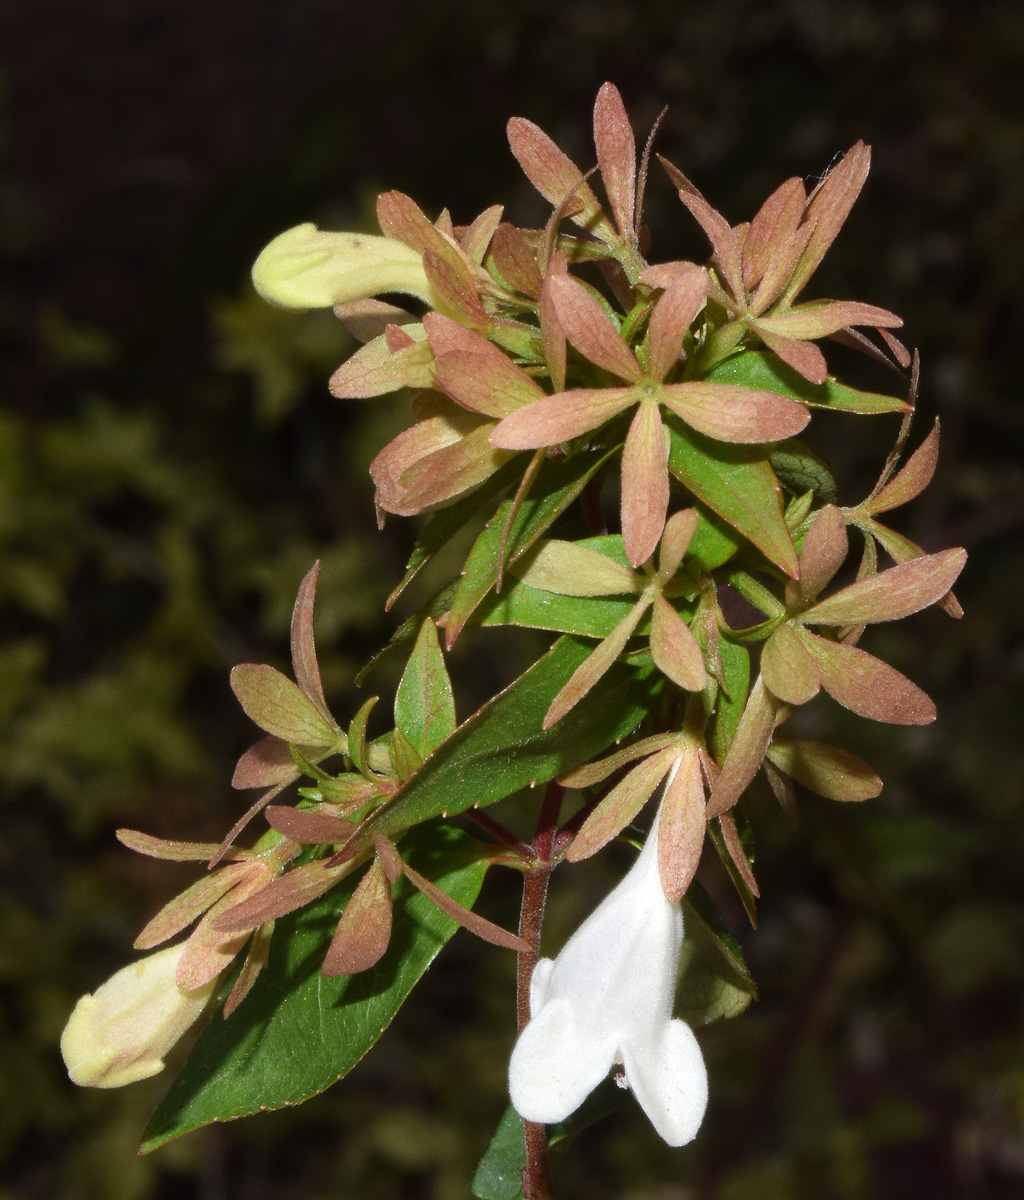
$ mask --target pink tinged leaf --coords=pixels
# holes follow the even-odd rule
[[[695,266],[686,278],[682,278],[666,290],[656,304],[649,321],[650,373],[653,378],[662,380],[679,360],[685,334],[704,305],[707,289],[707,271]]]
[[[896,563],[904,563],[925,555],[925,551],[914,542],[886,526],[869,519],[864,526]],[[963,609],[951,591],[937,603],[949,615],[957,620],[963,617]]]
[[[253,870],[226,896],[211,908],[188,939],[176,971],[176,981],[180,987],[189,990],[201,987],[215,979],[232,962],[247,939],[248,932],[226,933],[216,928],[214,922],[217,917],[236,904],[239,900],[243,902],[265,886],[268,878],[268,868]]]
[[[678,747],[673,745],[650,756],[635,767],[605,796],[590,814],[566,851],[566,858],[571,862],[581,861],[593,855],[619,834],[634,818],[654,792],[679,756]]]
[[[803,630],[801,636],[806,647],[818,665],[824,689],[843,706],[863,717],[882,722],[904,725],[922,725],[932,723],[937,715],[934,703],[921,689],[889,665],[858,648],[830,641]]]
[[[215,844],[175,841],[155,837],[136,830],[121,828],[116,831],[115,835],[120,842],[128,848],[146,856],[169,861],[207,861],[219,847]],[[252,851],[231,847],[225,856],[234,859],[252,858]]]
[[[488,329],[493,322],[482,306],[471,273],[456,255],[440,254],[432,249],[426,249],[423,258],[424,271],[441,306],[448,310],[469,327],[477,329]]]
[[[329,382],[329,389],[336,398],[371,398],[405,387],[421,388],[433,386],[433,356],[428,341],[419,341],[395,353],[391,352],[385,334],[362,347],[335,371]]]
[[[338,734],[296,684],[274,668],[263,664],[239,664],[232,669],[230,677],[231,686],[244,711],[259,726],[267,732],[288,742],[304,746],[328,747],[337,744]]]
[[[350,333],[359,341],[365,344],[382,335],[389,324],[398,326],[417,323],[421,318],[397,306],[372,298],[363,298],[334,306],[334,313]]]
[[[779,769],[820,796],[842,802],[857,802],[876,797],[882,790],[882,780],[870,766],[850,751],[815,741],[807,741],[776,739],[769,748],[767,758]]]
[[[405,870],[405,864],[393,843],[378,833],[374,838],[375,847],[385,875],[389,882],[393,884],[398,882]]]
[[[760,897],[759,888],[757,884],[737,830],[734,815],[730,812],[725,812],[720,817],[720,824],[726,848],[730,858],[737,872],[754,897]],[[753,923],[753,917],[748,908],[748,913]]]
[[[255,894],[237,904],[233,904],[214,919],[215,929],[225,933],[244,932],[302,907],[325,893],[353,869],[351,860],[330,868],[321,860],[298,866],[286,874],[270,882]]]
[[[658,829],[658,849],[659,873],[663,891],[670,902],[676,902],[688,889],[700,860],[706,825],[704,788],[697,747],[692,743],[687,743],[670,776],[661,805]]]
[[[641,593],[646,585],[645,578],[603,554],[573,542],[542,539],[509,569],[514,575],[529,586],[560,595],[581,596],[603,596]]]
[[[614,237],[614,231],[604,215],[593,192],[585,182],[582,172],[536,124],[524,118],[512,118],[507,125],[507,134],[511,150],[524,172],[541,195],[557,208],[571,195],[579,205],[579,211],[571,214],[577,223],[590,229],[601,238]]]
[[[801,615],[802,622],[840,626],[876,623],[900,619],[935,603],[946,594],[961,572],[966,561],[966,550],[951,549],[918,558],[852,584],[817,604]]]
[[[790,302],[802,289],[818,266],[845,222],[865,182],[870,166],[870,148],[858,141],[828,174],[810,198],[804,221],[813,228],[808,243],[797,264],[785,293]]]
[[[222,1018],[228,1019],[250,992],[263,968],[267,965],[274,927],[274,923],[270,922],[256,930],[237,979],[222,1008]]]
[[[414,512],[420,512],[444,503],[478,486],[510,459],[512,454],[495,448],[490,439],[495,426],[492,422],[485,422],[456,443],[437,451],[412,467],[401,476],[400,484],[405,489],[404,505]]]
[[[509,223],[500,223],[497,228],[492,239],[490,249],[494,264],[501,275],[515,290],[533,299],[540,297],[542,279],[535,254],[518,228]]]
[[[494,205],[483,211],[462,233],[460,245],[463,251],[469,259],[478,265],[482,263],[495,233],[501,223],[503,212],[503,205]]]
[[[383,234],[402,242],[422,254],[426,249],[437,246],[437,240],[440,234],[416,203],[408,195],[396,190],[380,194],[375,205],[379,225]]]
[[[939,445],[939,420],[936,419],[933,429],[896,475],[889,482],[867,501],[864,507],[873,515],[899,507],[913,500],[925,490],[933,478],[937,466]]]
[[[712,208],[700,193],[680,171],[660,154],[659,159],[677,189],[681,200],[701,226],[712,245],[716,261],[724,283],[730,288],[736,300],[742,304],[745,296],[742,277],[742,265],[740,244],[735,232],[725,217]]]
[[[531,952],[532,947],[520,937],[478,915],[457,902],[438,887],[407,864],[403,864],[404,873],[414,885],[444,913],[475,935],[495,945],[521,952]]]
[[[699,516],[696,510],[691,508],[676,513],[668,519],[662,536],[659,557],[658,580],[664,585],[674,577],[688,549],[699,522]]]
[[[642,597],[634,607],[584,661],[576,670],[552,702],[543,720],[543,730],[549,729],[579,702],[611,667],[629,640],[650,604],[650,598]]]
[[[768,691],[762,678],[758,677],[752,689],[721,771],[713,787],[708,806],[708,818],[722,815],[735,804],[757,773],[771,739],[779,703]]]
[[[659,594],[654,599],[650,645],[653,658],[659,670],[684,690],[695,692],[703,690],[708,682],[701,649],[688,625],[674,608]]]
[[[794,786],[790,777],[778,770],[767,757],[762,765],[762,769],[772,791],[780,806],[794,828],[798,826],[799,817]]]
[[[773,393],[734,385],[705,382],[689,382],[677,384],[662,385],[659,395],[660,400],[690,426],[717,440],[735,443],[758,443],[782,440],[800,433],[810,421],[810,413],[802,404]]]
[[[802,218],[806,201],[806,192],[801,179],[794,177],[784,182],[764,203],[750,224],[743,246],[743,281],[746,288],[751,289],[761,281],[776,256],[784,252]]]
[[[133,943],[135,949],[149,949],[176,935],[197,919],[238,884],[249,868],[247,863],[236,863],[204,876],[170,901],[147,923]]]
[[[667,438],[656,403],[645,402],[640,404],[629,429],[622,456],[621,521],[626,557],[634,568],[647,561],[654,552],[664,529],[670,493],[667,459]]]
[[[345,844],[358,828],[350,822],[329,814],[300,810],[290,806],[272,805],[266,809],[266,820],[271,827],[291,840],[305,844]]]
[[[405,430],[383,448],[370,465],[370,474],[376,488],[376,501],[378,508],[399,515],[413,515],[416,510],[406,502],[406,489],[400,482],[404,474],[414,465],[444,447],[458,443],[463,433],[449,415],[426,418]]]
[[[428,312],[423,319],[423,326],[427,333],[427,338],[435,357],[456,351],[463,351],[471,353],[485,353],[483,347],[495,348],[487,338],[446,315],[436,312]]]
[[[524,370],[515,364],[493,344],[486,343],[490,349],[483,353],[469,353],[458,351],[440,355],[436,363],[436,375],[439,386],[456,401],[470,410],[499,419],[546,395]]]
[[[783,622],[765,643],[762,653],[760,668],[765,684],[773,695],[790,704],[798,706],[805,704],[816,696],[821,686],[821,678],[816,664],[791,626]]]
[[[800,555],[800,577],[796,586],[804,603],[812,602],[832,579],[846,560],[849,550],[849,545],[843,513],[835,505],[826,505],[819,511],[807,532]]]
[[[300,689],[317,708],[328,723],[333,723],[324,694],[316,653],[313,626],[313,614],[320,564],[318,560],[305,575],[298,590],[291,620],[290,634],[293,671]]]
[[[256,745],[250,746],[235,764],[232,786],[241,790],[248,787],[272,787],[276,784],[289,784],[301,774],[288,747],[288,743],[280,738],[260,738]]]
[[[782,337],[798,339],[814,339],[827,336],[848,326],[863,325],[878,327],[900,327],[904,322],[896,314],[869,304],[851,301],[815,301],[795,308],[786,314],[758,318],[756,325],[759,330],[765,329]]]
[[[559,250],[552,256],[548,272],[540,289],[540,303],[538,313],[545,355],[552,384],[556,392],[564,390],[566,377],[567,339],[558,318],[551,292],[550,281],[554,275],[567,275],[566,256]]]
[[[756,314],[763,313],[779,299],[790,280],[792,273],[810,238],[813,228],[805,223],[799,226],[792,234],[773,254],[764,275],[750,299],[749,311]]]
[[[821,350],[813,343],[796,340],[781,335],[763,326],[761,320],[751,322],[752,327],[761,338],[765,345],[785,363],[813,384],[819,385],[825,382],[828,374],[827,362]]]
[[[449,209],[446,206],[439,215],[435,223],[435,228],[453,239],[455,235],[453,223]]]
[[[547,281],[559,323],[569,341],[591,362],[626,380],[635,381],[641,378],[642,372],[632,352],[625,343],[601,304],[573,276],[554,273],[548,276]]]
[[[575,768],[558,778],[558,783],[567,788],[588,788],[604,780],[629,763],[653,753],[678,742],[680,736],[676,733],[667,733],[650,736],[603,759]]]
[[[491,443],[497,447],[517,450],[538,448],[560,444],[598,428],[636,402],[638,397],[634,388],[606,388],[602,389],[582,389],[563,392],[535,401],[504,418],[491,433]]]
[[[689,286],[694,272],[700,272],[707,279],[706,268],[685,260],[676,260],[645,267],[640,276],[640,281],[653,287],[667,290],[679,286]]]
[[[346,905],[323,962],[322,973],[327,977],[357,974],[374,966],[386,953],[390,940],[392,924],[392,905],[391,888],[379,860],[375,858]]]
[[[905,369],[911,365],[911,355],[904,344],[894,335],[884,328],[880,328],[878,332],[901,367]]]
[[[634,135],[618,89],[607,81],[598,91],[593,116],[593,129],[599,167],[612,210],[621,235],[628,241],[632,239],[635,212],[636,152]]]
[[[389,349],[393,355],[416,344],[415,339],[399,325],[389,323],[384,330],[384,337]]]

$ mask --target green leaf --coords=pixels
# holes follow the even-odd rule
[[[544,732],[541,723],[553,699],[594,647],[590,643],[568,636],[560,638],[551,650],[513,684],[482,707],[432,754],[390,805],[381,809],[368,826],[370,833],[392,834],[439,815],[455,815],[474,805],[486,806],[525,788],[545,782],[602,752],[608,745],[635,730],[663,683],[652,664],[635,667],[617,663],[591,692],[554,728]]]
[[[697,504],[699,521],[686,553],[686,561],[697,561],[705,572],[711,572],[732,558],[739,548],[740,542],[735,535],[735,530],[719,516]]]
[[[506,464],[478,489],[431,516],[418,535],[403,578],[389,596],[386,606],[389,610],[410,583],[431,558],[450,541],[485,507],[516,481],[522,469],[521,462],[511,462]]]
[[[793,495],[799,496],[812,491],[819,505],[838,503],[838,491],[836,482],[828,462],[823,456],[798,439],[794,438],[778,444],[772,451],[770,458],[771,465],[783,487]]]
[[[423,759],[455,730],[457,723],[452,687],[433,620],[427,616],[423,621],[415,644],[397,690],[394,709],[396,727]]]
[[[519,1200],[523,1193],[521,1173],[526,1163],[526,1149],[523,1122],[513,1107],[509,1105],[501,1117],[497,1129],[477,1167],[471,1185],[472,1195],[480,1200]]]
[[[404,880],[396,889],[393,933],[389,950],[377,966],[356,976],[324,978],[318,970],[335,925],[357,881],[353,877],[302,911],[280,920],[271,944],[270,960],[247,999],[227,1022],[216,1012],[145,1131],[141,1150],[146,1153],[197,1127],[299,1103],[318,1094],[345,1075],[376,1042],[434,958],[459,926]],[[473,841],[451,825],[418,832],[410,862],[462,905],[473,905],[487,869],[483,861],[468,859]]]
[[[719,644],[727,693],[719,686],[715,709],[715,718],[710,741],[713,754],[719,764],[723,762],[734,737],[746,704],[750,677],[750,654],[742,643],[722,635]]]
[[[519,582],[498,595],[487,596],[473,620],[483,626],[511,625],[600,638],[606,637],[633,608],[636,599],[625,601],[616,599],[560,596]],[[636,631],[638,635],[646,635],[650,629],[650,618],[648,614]]]
[[[909,405],[897,397],[861,391],[847,386],[830,377],[821,385],[812,384],[774,355],[758,351],[751,351],[727,358],[715,366],[706,377],[709,381],[737,385],[774,392],[800,401],[810,406],[867,415],[909,411]]]
[[[767,457],[768,448],[763,446],[740,446],[712,440],[684,426],[669,415],[664,421],[670,433],[669,470],[699,500],[756,545],[770,560],[794,578],[798,572],[797,555],[783,517],[781,490]]]
[[[684,921],[684,937],[680,961],[675,1013],[690,1025],[696,1027],[739,1015],[757,996],[757,987],[747,968],[739,945],[703,887],[692,882],[683,901]]]
[[[512,522],[505,550],[505,563],[515,562],[579,495],[592,477],[615,451],[600,453],[585,452],[563,460],[545,460],[529,494],[523,500]],[[475,542],[466,561],[461,579],[447,619],[447,644],[451,646],[471,615],[497,581],[506,522],[514,501],[509,497],[502,503]]]
[[[526,1163],[525,1139],[522,1120],[510,1104],[503,1114],[496,1131],[476,1170],[472,1183],[472,1195],[481,1200],[519,1200],[522,1195],[521,1172]],[[597,1087],[577,1110],[564,1121],[547,1128],[548,1147],[566,1149],[576,1135],[603,1118],[624,1108],[629,1102],[629,1092],[617,1086],[612,1078],[608,1078]]]

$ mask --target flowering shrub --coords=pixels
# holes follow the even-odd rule
[[[903,463],[916,398],[917,363],[893,333],[899,317],[865,302],[798,299],[847,217],[868,173],[869,150],[858,142],[808,194],[799,178],[783,182],[748,223],[732,226],[673,164],[661,159],[672,185],[711,243],[709,263],[653,262],[642,210],[653,132],[638,168],[633,133],[616,88],[604,85],[594,108],[594,139],[607,212],[582,172],[529,120],[510,121],[511,150],[553,211],[544,229],[516,228],[496,205],[461,227],[445,212],[432,223],[408,196],[390,191],[377,200],[381,237],[297,227],[276,238],[257,259],[253,280],[266,300],[290,308],[329,307],[363,344],[330,378],[335,397],[359,401],[410,388],[416,417],[371,463],[379,518],[428,514],[389,608],[428,562],[470,530],[476,535],[458,574],[397,630],[383,655],[405,658],[389,733],[369,736],[373,696],[342,727],[325,700],[312,633],[318,565],[303,579],[292,618],[293,679],[257,663],[236,666],[231,682],[243,710],[266,735],[240,758],[232,783],[260,794],[219,845],[167,841],[125,829],[124,844],[155,857],[208,862],[210,870],[153,918],[135,944],[149,950],[195,926],[186,940],[141,962],[139,980],[170,962],[144,996],[114,977],[76,1010],[62,1048],[75,1082],[111,1087],[150,1075],[211,994],[218,1009],[147,1131],[148,1148],[206,1123],[304,1100],[338,1080],[371,1047],[458,925],[518,955],[520,1037],[510,1063],[510,1108],[475,1178],[475,1195],[495,1198],[494,1177],[521,1177],[526,1198],[550,1195],[544,1123],[573,1131],[607,1108],[583,1103],[615,1064],[663,1139],[677,1146],[697,1135],[708,1091],[694,1026],[741,1012],[757,993],[738,948],[695,875],[708,841],[754,922],[758,895],[747,794],[760,775],[790,813],[800,787],[837,802],[875,797],[882,780],[850,751],[776,732],[821,690],[861,717],[910,726],[933,721],[935,706],[910,680],[857,645],[866,627],[937,605],[959,616],[951,588],[965,563],[962,549],[928,554],[876,518],[922,493],[937,465],[937,426]],[[500,694],[459,724],[444,653],[472,626],[525,626],[559,635],[548,652]],[[841,508],[828,464],[799,438],[817,408],[853,416],[899,415],[900,431],[875,488],[861,503]],[[634,868],[552,960],[537,959],[547,882],[553,869],[590,857],[616,838],[643,846]],[[859,348],[898,376],[900,396],[861,391],[830,376],[821,338]],[[517,869],[524,877],[521,925],[515,934],[472,911],[489,867]],[[483,810],[501,799],[527,806],[543,791],[534,839],[521,841]],[[237,844],[257,817],[269,826],[249,849]],[[851,526],[859,533],[860,560],[845,576]],[[658,802],[647,835],[633,824],[653,796]],[[416,312],[377,297],[411,297]],[[167,1005],[184,1015],[168,1034]]]

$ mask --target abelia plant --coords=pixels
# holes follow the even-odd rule
[[[748,789],[761,774],[787,812],[797,805],[797,786],[837,802],[869,800],[883,785],[869,766],[847,750],[785,735],[785,722],[823,690],[860,717],[907,726],[934,721],[935,705],[913,682],[857,645],[865,628],[937,605],[961,615],[951,589],[966,560],[962,549],[928,554],[877,518],[921,494],[936,468],[938,425],[901,467],[917,396],[917,363],[892,332],[901,319],[866,302],[800,299],[866,181],[870,151],[857,143],[808,194],[799,178],[783,182],[748,223],[732,225],[664,158],[669,181],[712,245],[708,263],[653,261],[641,213],[651,142],[638,169],[633,133],[616,88],[605,83],[594,109],[594,139],[605,208],[581,170],[531,121],[509,122],[511,151],[553,211],[543,230],[515,227],[496,205],[461,227],[445,212],[432,222],[408,196],[390,191],[377,200],[381,237],[297,227],[276,238],[256,260],[254,282],[267,301],[290,308],[330,307],[363,345],[330,378],[331,393],[349,402],[411,389],[415,419],[371,463],[378,515],[423,516],[413,553],[389,607],[431,559],[471,527],[479,530],[459,571],[398,628],[384,654],[406,658],[388,732],[370,737],[373,696],[342,726],[327,705],[314,646],[315,563],[299,588],[292,625],[293,680],[267,665],[239,664],[230,679],[241,706],[265,736],[240,758],[232,784],[261,793],[217,847],[120,831],[127,847],[156,857],[207,862],[211,869],[151,920],[135,944],[146,951],[191,930],[190,935],[116,975],[76,1008],[62,1046],[75,1082],[115,1087],[159,1070],[165,1053],[210,999],[207,1027],[146,1132],[147,1149],[200,1125],[303,1100],[335,1082],[371,1047],[458,925],[518,956],[519,1038],[510,1062],[510,1107],[473,1183],[478,1198],[498,1196],[493,1180],[521,1173],[526,1198],[550,1196],[544,1123],[560,1122],[560,1136],[591,1119],[582,1101],[614,1070],[671,1146],[698,1135],[708,1084],[694,1026],[740,1012],[757,993],[733,937],[694,875],[719,859],[754,922],[757,898]],[[551,649],[506,689],[460,723],[444,653],[475,626],[517,626],[555,633]],[[817,410],[901,420],[895,445],[870,496],[844,508],[825,460],[798,439]],[[547,879],[617,839],[643,847],[633,868],[553,960],[538,958]],[[894,372],[901,396],[856,390],[829,374],[822,338],[862,350]],[[521,926],[513,933],[472,912],[488,868],[517,870],[524,878]],[[539,811],[533,840],[518,839],[485,811],[500,799]],[[762,618],[739,628],[726,617],[738,595]],[[851,526],[862,542],[859,566],[847,569]],[[634,823],[653,796],[658,806],[646,833]],[[255,819],[268,826],[248,848],[238,845]],[[704,1007],[686,1006],[685,995],[714,996]]]

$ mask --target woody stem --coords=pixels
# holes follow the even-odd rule
[[[539,866],[525,874],[518,934],[529,944],[530,950],[519,952],[517,966],[517,1023],[520,1033],[530,1020],[529,992],[531,978],[539,956],[540,939],[557,822],[562,802],[563,789],[556,783],[548,784],[532,846]],[[524,1200],[553,1200],[548,1165],[546,1129],[542,1124],[523,1121],[527,1162],[522,1172]]]

